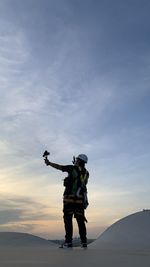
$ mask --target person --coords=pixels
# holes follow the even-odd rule
[[[88,157],[84,154],[80,154],[75,158],[74,156],[73,165],[61,165],[51,162],[47,159],[47,156],[45,159],[45,164],[52,167],[62,171],[63,172],[67,172],[68,176],[64,179],[64,184],[65,188],[63,196],[63,215],[65,231],[65,240],[63,244],[60,246],[63,248],[67,248],[72,247],[73,227],[73,215],[75,219],[76,219],[79,231],[79,233],[81,241],[81,247],[86,248],[87,246],[87,233],[85,221],[86,223],[87,221],[85,217],[85,209],[86,209],[88,205],[87,192],[87,187],[86,187],[88,180],[89,176],[89,172],[88,171],[85,167],[85,165],[88,161]]]

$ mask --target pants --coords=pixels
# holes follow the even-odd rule
[[[69,203],[64,203],[64,210],[63,208],[64,215],[64,219],[65,233],[66,233],[65,237],[65,241],[69,243],[70,242],[72,242],[73,232],[73,214],[76,219],[78,226],[80,238],[82,243],[86,243],[87,242],[87,238],[86,236],[87,234],[85,222],[86,221],[84,213],[84,209],[83,204]]]

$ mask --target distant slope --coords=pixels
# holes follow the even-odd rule
[[[0,246],[56,246],[53,243],[43,238],[38,237],[30,234],[25,233],[11,232],[0,232]]]

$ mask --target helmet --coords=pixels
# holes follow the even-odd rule
[[[79,154],[77,157],[77,159],[79,159],[85,162],[86,164],[88,161],[88,157],[84,154]]]

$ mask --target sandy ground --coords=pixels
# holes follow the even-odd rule
[[[60,249],[56,247],[23,247],[17,248],[19,247],[10,248],[12,247],[0,247],[0,267],[31,267],[35,266],[40,267],[58,267],[56,266],[65,267],[69,266],[74,267],[86,266],[93,267],[138,267],[150,267],[150,250],[123,250],[93,249],[89,248],[87,249],[75,248],[67,250],[65,249]]]

